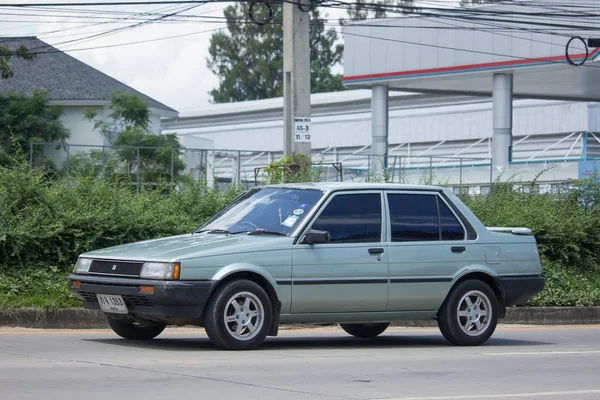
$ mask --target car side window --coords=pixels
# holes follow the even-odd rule
[[[392,242],[436,241],[443,240],[465,240],[464,228],[446,204],[437,195],[413,194],[406,194],[388,194],[388,200],[390,215]]]
[[[312,226],[312,230],[321,230],[330,232],[330,242],[335,243],[368,243],[381,241],[381,228],[382,220],[381,199],[380,194],[374,193],[359,193],[357,194],[343,194],[335,196],[327,205]]]
[[[465,240],[465,230],[456,217],[449,208],[442,200],[438,198],[438,204],[440,216],[441,232],[442,240]]]
[[[390,212],[392,242],[433,241],[440,240],[439,220],[436,199],[437,196],[432,195],[408,194],[388,194],[388,200]]]

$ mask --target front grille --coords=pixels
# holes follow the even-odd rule
[[[122,295],[123,298],[127,306],[131,308],[137,306],[144,306],[148,307],[152,305],[149,300],[146,296],[136,295]],[[86,292],[79,292],[79,294],[84,301],[93,303],[97,303],[97,298],[96,293]]]
[[[139,277],[143,264],[142,262],[113,261],[99,260],[93,260],[89,270],[90,273],[97,274],[109,275],[118,276],[124,276]]]
[[[89,302],[97,302],[97,298],[95,293],[83,292],[78,292],[78,294],[82,297],[84,301]]]
[[[128,295],[124,295],[123,297],[127,305],[131,307],[132,306],[151,306],[151,304],[147,297],[145,296]]]
[[[92,284],[97,286],[116,287],[134,287],[139,288],[140,284],[141,283],[122,283],[108,282],[104,281],[100,283],[96,282],[91,282],[83,281],[82,279],[82,283],[87,284]]]

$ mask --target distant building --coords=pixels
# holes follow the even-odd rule
[[[476,191],[484,190],[497,175],[489,163],[492,156],[492,102],[490,98],[477,96],[428,94],[389,92],[389,136],[388,167],[395,168],[393,179],[411,183],[428,182],[431,176],[433,182],[467,186]],[[530,180],[542,171],[546,171],[539,179],[546,184],[540,190],[549,190],[573,179],[589,174],[590,162],[585,159],[600,157],[600,104],[592,102],[577,102],[560,100],[518,99],[514,101],[512,167],[503,176],[521,180]],[[224,180],[240,178],[247,181],[254,180],[254,170],[282,156],[283,140],[283,99],[274,99],[211,105],[183,112],[176,121],[163,122],[164,128],[176,133],[188,148],[214,148],[212,165],[217,178]],[[350,90],[344,92],[312,94],[311,99],[313,160],[326,162],[341,162],[345,180],[364,178],[368,172],[371,152],[371,90]],[[329,166],[329,179],[336,179],[336,171]],[[210,147],[199,142],[214,143]],[[188,155],[200,153],[187,150]],[[206,162],[207,157],[197,158]]]

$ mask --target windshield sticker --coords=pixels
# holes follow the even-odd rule
[[[299,218],[297,215],[289,215],[285,221],[283,221],[282,225],[289,227],[292,227],[296,222]]]
[[[300,215],[304,213],[304,210],[300,208],[299,209],[295,209],[293,212],[294,215]]]

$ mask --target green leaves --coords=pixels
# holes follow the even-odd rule
[[[69,138],[70,134],[63,124],[61,118],[64,110],[59,106],[49,106],[48,92],[35,90],[31,96],[14,93],[0,93],[0,165],[6,165],[9,157],[19,156],[24,158],[24,153],[29,153],[30,142],[53,142],[60,146]],[[34,146],[35,156],[39,155],[42,150],[42,146]]]
[[[545,289],[539,294],[529,301],[529,306],[595,306],[600,305],[600,271],[590,271],[584,272],[566,268],[559,264],[549,262],[544,259],[543,266],[543,276],[547,279]]]
[[[472,197],[464,197],[464,201],[486,226],[522,226],[531,228],[538,244],[543,263],[543,273],[547,280],[547,285],[543,292],[530,301],[530,305],[545,306],[561,306],[600,305],[600,183],[594,178],[573,182],[573,188],[566,188],[556,193],[539,194],[535,192],[535,184],[520,184],[516,182],[496,183],[492,186],[489,194]],[[523,192],[524,188],[529,189],[529,193]]]
[[[29,52],[27,48],[23,44],[14,51],[3,46],[0,46],[0,77],[3,79],[8,79],[13,76],[13,72],[11,68],[8,64],[13,56],[27,60],[33,60],[36,55]]]
[[[237,3],[226,8],[224,14],[227,19],[228,33],[220,32],[212,34],[206,66],[220,79],[219,87],[209,91],[213,102],[220,103],[263,99],[283,96],[283,30],[280,22],[273,22],[260,26],[246,21],[249,11],[250,3]],[[311,47],[311,89],[312,93],[343,90],[341,76],[332,73],[332,68],[341,62],[343,46],[337,43],[338,35],[334,28],[326,29],[318,10],[314,9],[311,13],[310,39]],[[274,21],[282,21],[282,6],[273,4]]]
[[[292,153],[289,157],[285,157],[277,161],[272,162],[267,165],[264,170],[267,175],[267,183],[270,184],[308,182],[312,182],[319,181],[321,173],[321,168],[317,168],[313,171],[311,158],[301,154]]]
[[[150,118],[151,114],[145,102],[138,97],[127,93],[116,92],[111,94],[111,103],[108,121],[97,119],[97,111],[93,109],[86,109],[84,113],[85,118],[95,123],[95,128],[115,146],[114,150],[116,157],[112,153],[93,151],[85,156],[79,155],[74,157],[74,163],[73,168],[84,173],[111,175],[115,178],[126,178],[132,180],[145,182],[153,184],[160,182],[175,181],[186,167],[181,157],[182,153],[180,144],[175,134],[153,134],[150,130]]]
[[[49,181],[45,181],[42,170],[31,170],[24,164],[9,169],[0,167],[0,268],[4,267],[17,270],[35,267],[57,266],[61,271],[70,270],[78,255],[82,252],[124,243],[191,232],[239,193],[235,188],[225,191],[208,188],[203,183],[187,182],[179,184],[176,190],[169,186],[159,187],[154,190],[141,189],[139,194],[127,183],[113,182],[93,176],[80,175],[73,173],[67,177]]]

